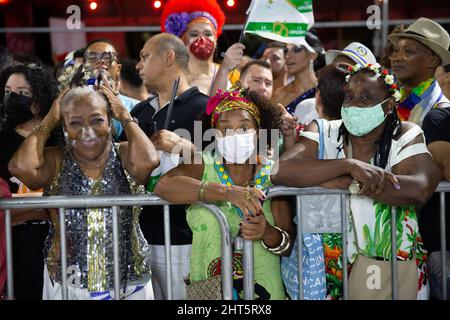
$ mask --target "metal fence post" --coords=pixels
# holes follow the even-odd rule
[[[222,242],[222,294],[224,300],[233,300],[233,275],[232,252],[231,232],[226,218],[222,211],[217,207],[213,205],[204,203],[199,201],[197,204],[207,209],[214,214],[221,228]]]
[[[88,197],[80,196],[4,199],[0,200],[0,208],[5,209],[6,246],[8,299],[14,299],[11,214],[10,209],[15,208],[25,209],[38,208],[59,208],[60,231],[61,235],[61,269],[62,275],[63,299],[67,299],[68,294],[63,292],[67,290],[67,260],[65,212],[65,208],[77,208],[112,207],[113,215],[113,235],[115,295],[117,300],[120,296],[120,269],[118,236],[119,232],[118,218],[119,206],[148,205],[161,205],[168,206],[167,202],[155,196],[149,195],[140,195],[138,196],[92,196]],[[294,195],[296,199],[296,212],[298,219],[297,227],[298,261],[299,297],[303,300],[303,257],[302,253],[303,219],[301,209],[301,197],[305,195],[328,194],[341,194],[341,215],[343,280],[343,299],[348,299],[347,290],[348,283],[347,264],[348,255],[347,250],[347,234],[346,191],[331,191],[320,188],[292,188],[281,186],[269,188],[268,198],[278,196]],[[218,207],[210,204],[197,203],[212,212],[220,225],[222,237],[222,291],[224,300],[233,300],[233,276],[231,231],[225,216]],[[440,192],[441,245],[442,283],[442,292],[445,299],[447,291],[446,278],[447,272],[446,268],[445,219],[445,192],[450,192],[450,182],[441,182],[435,192]],[[391,217],[392,263],[391,267],[392,275],[392,299],[398,299],[396,225],[396,207],[391,208]],[[170,271],[171,261],[166,254],[166,261]],[[165,217],[169,218],[169,208],[165,206]],[[170,225],[165,225],[165,231],[170,231]],[[170,242],[170,232],[166,232],[167,238]],[[252,242],[248,240],[248,247],[252,247]],[[247,251],[244,244],[244,258]]]
[[[392,249],[391,253],[392,257],[391,266],[391,271],[392,277],[391,275],[392,293],[392,300],[398,300],[398,293],[397,270],[397,247],[396,243],[397,237],[397,230],[396,207],[392,206],[391,207],[391,249]]]
[[[120,272],[119,249],[119,238],[118,213],[119,209],[118,206],[113,206],[112,209],[113,238],[113,251],[114,273],[114,283],[115,293],[114,295],[116,300],[120,300]]]
[[[165,252],[166,275],[166,284],[167,295],[168,300],[173,300],[172,283],[172,279],[171,256],[171,241],[170,218],[170,210],[168,205],[164,205],[164,230]]]
[[[61,207],[59,210],[60,235],[61,249],[60,256],[61,254],[61,278],[62,284],[61,282],[62,294],[62,300],[68,300],[68,293],[67,270],[67,241],[66,234],[65,213],[65,209]]]
[[[301,208],[301,196],[297,194],[296,199],[296,205],[297,227],[297,240],[298,248],[297,252],[298,264],[298,273],[299,295],[299,300],[303,300],[304,298],[303,281],[303,253],[302,249],[303,239],[303,222]]]
[[[9,209],[5,209],[5,225],[6,231],[5,229],[6,243],[6,252],[7,274],[7,296],[8,300],[14,300],[14,289],[13,266],[13,261],[12,238],[12,232],[11,213]]]
[[[348,300],[348,261],[347,238],[347,223],[346,200],[346,195],[342,193],[340,197],[341,207],[341,221],[342,243],[342,261],[343,293],[343,300]],[[356,232],[356,230],[353,231]]]
[[[383,49],[387,44],[389,29],[389,23],[388,25],[389,19],[389,0],[384,0],[382,4],[382,21],[383,19],[382,28],[382,43]]]
[[[442,285],[442,301],[447,299],[447,267],[446,236],[446,219],[445,214],[446,216],[445,207],[445,192],[440,192],[440,229],[441,251],[441,273],[442,279],[441,277]]]
[[[251,240],[244,240],[243,251],[243,261],[244,277],[243,281],[244,297],[245,300],[254,300],[254,262],[253,241]]]

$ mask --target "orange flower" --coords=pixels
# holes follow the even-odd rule
[[[407,252],[402,250],[398,250],[398,254],[397,252],[398,257],[399,257],[403,260],[407,260],[408,258],[408,254]]]
[[[326,243],[324,247],[325,249],[325,257],[333,259],[337,259],[339,258],[341,253],[341,249],[336,247],[336,245],[332,250]]]

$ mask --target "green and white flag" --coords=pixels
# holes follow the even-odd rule
[[[306,44],[305,38],[307,30],[311,28],[314,23],[312,0],[253,0],[247,12],[248,18],[244,29],[244,33],[251,33],[269,39],[285,43],[292,43],[297,45],[302,44]]]

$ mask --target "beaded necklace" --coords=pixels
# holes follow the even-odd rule
[[[230,175],[225,168],[222,162],[216,157],[214,164],[214,168],[222,184],[229,186],[235,185]],[[263,166],[253,180],[255,187],[259,188],[263,188],[267,180],[270,175],[271,169],[271,162]],[[241,218],[243,217],[243,213],[239,207],[233,206]]]

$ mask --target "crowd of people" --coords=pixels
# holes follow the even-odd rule
[[[450,35],[440,24],[422,17],[409,26],[396,27],[389,37],[389,44],[380,60],[363,43],[353,42],[342,49],[325,51],[315,30],[307,31],[305,46],[267,41],[260,57],[245,57],[245,45],[238,43],[229,46],[220,65],[213,60],[226,17],[215,0],[189,2],[168,0],[161,17],[162,33],[150,37],[141,49],[139,61],[121,59],[112,41],[100,38],[73,52],[53,70],[34,57],[12,54],[2,48],[0,59],[0,199],[13,196],[128,195],[152,192],[170,202],[171,279],[173,299],[186,299],[186,290],[196,284],[209,285],[222,274],[220,226],[212,213],[196,203],[200,201],[216,204],[225,215],[233,238],[254,241],[254,274],[256,299],[298,299],[291,289],[299,283],[281,261],[296,258],[296,250],[318,254],[316,275],[304,260],[305,299],[341,299],[343,295],[343,247],[347,247],[350,298],[390,299],[390,288],[381,290],[374,296],[359,279],[361,266],[368,261],[387,263],[393,259],[391,247],[391,208],[397,210],[396,241],[400,272],[399,294],[401,299],[441,298],[439,218],[439,196],[434,193],[440,180],[450,180]],[[131,300],[168,299],[164,235],[163,206],[136,206],[119,209],[120,298]],[[14,295],[16,299],[62,299],[59,214],[55,209],[12,210],[13,236]],[[70,279],[69,299],[114,300],[112,208],[65,208]],[[339,233],[303,234],[303,248],[296,248],[296,217],[292,197],[267,198],[267,189],[273,185],[350,190],[345,205],[348,222],[347,244]],[[303,216],[327,219],[341,208],[339,196],[309,196],[302,205]],[[243,299],[243,256],[236,240],[233,261],[233,299]],[[0,210],[0,299],[6,299],[6,274],[3,214]],[[446,217],[450,213],[450,195],[446,194]]]

